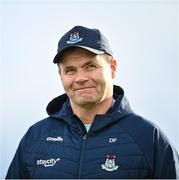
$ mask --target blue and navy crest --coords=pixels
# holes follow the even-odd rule
[[[75,33],[71,33],[70,36],[70,40],[66,42],[68,43],[66,44],[72,44],[82,41],[83,38],[81,37],[80,39],[79,34],[78,32],[73,32]]]
[[[107,171],[110,172],[117,170],[119,166],[115,164],[116,156],[115,155],[109,156],[111,155],[107,155],[106,158],[105,164],[100,165],[103,167],[101,168]]]

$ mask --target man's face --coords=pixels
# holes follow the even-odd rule
[[[116,67],[116,61],[112,59],[108,61],[104,59],[104,56],[96,55],[86,50],[77,47],[74,51],[68,51],[63,54],[63,57],[59,65],[59,70],[62,83],[65,90],[71,102],[79,106],[98,104],[106,99],[111,97],[113,93],[113,80],[115,75]]]

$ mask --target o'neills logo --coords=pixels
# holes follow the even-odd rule
[[[61,136],[57,136],[59,137],[47,137],[47,139],[45,140],[50,141],[61,141],[62,143],[63,139]]]
[[[60,162],[60,158],[55,159],[51,158],[52,159],[42,160],[43,159],[37,160],[37,165],[44,165],[44,167],[54,166],[59,160]]]

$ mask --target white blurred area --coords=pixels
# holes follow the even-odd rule
[[[118,76],[114,83],[123,87],[133,110],[137,113],[141,115],[158,125],[177,149],[179,152],[179,106],[179,67],[178,56],[179,48],[178,44],[179,40],[177,29],[179,29],[179,1],[171,0],[67,0],[0,0],[1,11],[1,40],[0,48],[1,56],[0,77],[1,75],[0,98],[1,102],[0,107],[1,122],[0,133],[1,141],[0,156],[0,178],[4,178],[8,167],[13,157],[20,140],[30,126],[36,122],[46,117],[46,106],[50,100],[64,92],[59,79],[56,66],[52,62],[56,51],[59,38],[67,31],[76,25],[81,25],[93,28],[99,28],[108,39],[118,62]]]

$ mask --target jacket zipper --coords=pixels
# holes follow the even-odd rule
[[[79,171],[78,175],[78,179],[82,179],[81,178],[82,164],[83,158],[85,147],[86,140],[87,138],[87,134],[84,134],[82,137],[82,146],[80,158]]]

